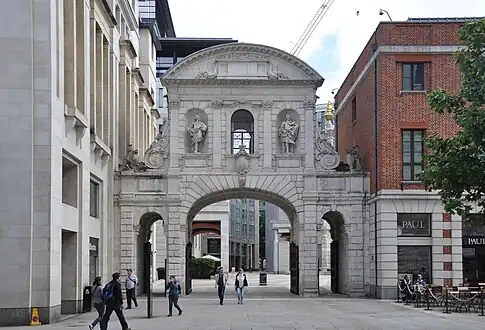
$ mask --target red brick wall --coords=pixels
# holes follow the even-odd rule
[[[378,56],[378,115],[379,125],[378,138],[379,176],[378,189],[401,189],[401,130],[408,128],[424,128],[429,133],[437,132],[440,136],[449,136],[456,133],[458,128],[449,116],[437,115],[428,107],[426,93],[401,93],[402,72],[400,62],[416,61],[425,62],[426,90],[442,88],[451,93],[456,93],[460,85],[460,75],[451,54],[393,54],[383,53]],[[374,153],[373,142],[373,110],[374,104],[373,73],[373,64],[352,95],[348,97],[346,104],[338,111],[338,146],[341,157],[345,160],[345,150],[358,143],[363,168],[371,173],[371,186],[374,191],[373,157]],[[369,41],[336,95],[336,100],[339,105],[372,56],[372,46],[375,40],[379,45],[459,45],[458,32],[461,24],[381,23]],[[357,120],[353,124],[351,118],[353,96],[357,101]],[[416,189],[421,187],[413,185],[406,188]]]

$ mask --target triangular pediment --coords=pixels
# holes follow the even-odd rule
[[[305,62],[290,54],[275,48],[261,45],[242,43],[230,43],[207,48],[190,55],[169,69],[162,78],[162,83],[167,83],[181,81],[190,81],[202,83],[208,83],[246,80],[256,82],[299,83],[313,84],[319,87],[324,81],[323,77]]]

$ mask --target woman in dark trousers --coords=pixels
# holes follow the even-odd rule
[[[101,277],[96,277],[93,283],[92,290],[91,288],[92,301],[97,312],[98,312],[98,317],[88,326],[91,330],[102,320],[105,308],[103,296],[103,287],[101,283]]]
[[[174,277],[175,276],[170,276],[169,281],[166,286],[166,291],[168,292],[169,306],[169,314],[166,316],[171,318],[172,314],[173,305],[178,311],[180,316],[182,313],[182,309],[179,307],[178,302],[179,297],[181,293],[181,287]]]

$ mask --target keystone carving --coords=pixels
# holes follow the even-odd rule
[[[246,150],[246,149],[245,145],[241,145],[239,146],[239,150],[235,155],[235,160],[236,158],[235,165],[237,174],[238,172],[239,178],[239,183],[240,187],[244,187],[246,183],[246,176],[249,170],[249,162],[250,156]]]

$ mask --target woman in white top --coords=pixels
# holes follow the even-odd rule
[[[238,304],[243,304],[244,292],[244,288],[248,286],[246,275],[244,274],[242,269],[240,269],[236,276],[235,283],[235,290],[237,294],[238,302]]]

